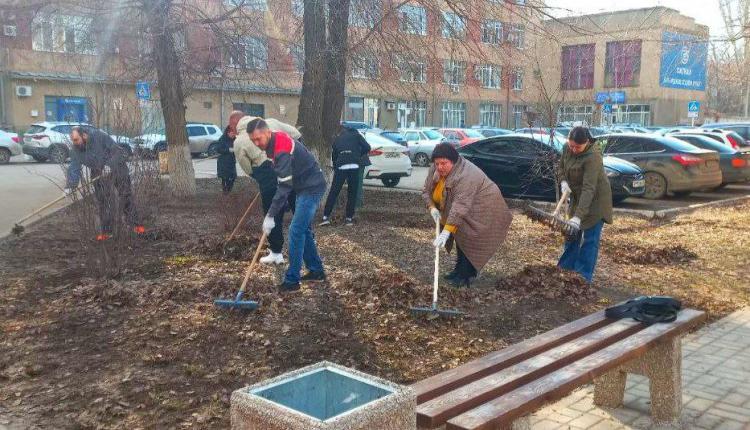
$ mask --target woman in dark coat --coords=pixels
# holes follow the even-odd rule
[[[219,155],[217,159],[217,176],[221,179],[223,192],[227,195],[232,189],[237,176],[235,155],[233,149],[234,140],[236,136],[236,130],[232,130],[231,124],[226,129],[218,141],[218,146],[217,151]]]

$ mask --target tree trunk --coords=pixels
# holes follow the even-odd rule
[[[325,147],[329,149],[339,128],[342,110],[344,105],[347,62],[346,63],[348,44],[348,30],[349,12],[351,0],[329,0],[328,41],[325,62],[327,68],[323,109],[322,114],[322,133],[324,141],[329,144]]]
[[[196,192],[195,174],[189,149],[185,115],[185,101],[179,64],[174,44],[173,34],[169,21],[169,14],[171,6],[171,0],[154,0],[151,4],[151,30],[153,34],[153,50],[162,110],[164,118],[168,152],[170,181],[174,196],[194,196]]]
[[[299,108],[298,120],[297,124],[304,137],[305,144],[318,158],[323,164],[329,164],[322,162],[325,156],[331,152],[323,137],[322,130],[322,118],[326,73],[324,61],[324,54],[326,50],[326,33],[325,0],[304,0],[303,32],[304,36],[305,66]]]

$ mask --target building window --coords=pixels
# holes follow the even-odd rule
[[[265,117],[265,108],[263,104],[245,103],[233,103],[233,110],[240,111],[246,114],[252,116],[261,117],[261,118]]]
[[[595,44],[585,44],[587,45],[564,46],[562,49],[562,77],[561,87],[566,90],[585,89],[589,89],[593,88],[594,80],[594,66]]]
[[[351,0],[350,6],[349,23],[352,26],[370,28],[374,27],[381,20],[382,2],[381,0]]]
[[[524,74],[522,70],[518,69],[514,71],[513,76],[513,84],[512,89],[518,91],[523,90],[523,78]]]
[[[641,61],[641,40],[627,41],[608,42],[606,46],[605,71],[605,87],[610,88],[633,87],[639,85],[639,80]]]
[[[351,60],[351,77],[358,79],[374,79],[378,77],[378,59],[371,55],[354,55]]]
[[[364,97],[347,97],[345,108],[344,115],[345,120],[352,121],[356,121],[360,122],[364,121]]]
[[[490,64],[481,64],[476,67],[476,79],[480,82],[482,87],[486,88],[495,89],[501,88],[501,66]]]
[[[448,12],[442,12],[443,18],[442,34],[444,38],[457,39],[461,39],[465,36],[466,28],[466,24],[464,19],[456,13]]]
[[[525,127],[524,116],[527,109],[526,105],[513,105],[513,123],[512,125],[514,129],[519,128]]]
[[[400,128],[415,127],[422,127],[426,125],[426,101],[399,101],[397,105],[397,120]]]
[[[592,125],[593,113],[594,110],[592,105],[583,105],[575,106],[567,105],[565,106],[560,106],[558,110],[558,122],[566,122],[581,123],[585,125]]]
[[[305,65],[305,58],[304,45],[301,43],[297,43],[290,45],[289,49],[296,72],[302,74],[304,73]]]
[[[462,102],[444,102],[442,105],[442,127],[453,128],[461,128],[465,126],[466,108],[466,104]]]
[[[639,124],[642,126],[647,126],[651,125],[651,118],[650,105],[644,104],[628,104],[624,105],[619,105],[613,110],[614,122],[622,124]]]
[[[427,74],[426,71],[426,63],[420,59],[414,60],[407,60],[403,58],[397,58],[395,62],[395,67],[399,72],[399,78],[401,82],[406,82],[425,83]]]
[[[499,21],[492,20],[488,20],[483,22],[482,29],[482,42],[488,44],[498,45],[502,44],[503,40],[503,23]]]
[[[523,49],[525,42],[525,29],[523,25],[517,24],[512,24],[507,34],[507,41],[513,46],[519,49]]]
[[[97,47],[96,40],[92,32],[92,18],[68,15],[39,15],[32,21],[32,50],[37,51],[87,54],[91,55],[96,54]]]
[[[497,104],[493,103],[480,103],[479,113],[480,125],[487,127],[497,127],[501,124],[502,113],[501,106]]]
[[[240,8],[251,10],[264,11],[268,10],[267,4],[266,0],[223,0],[225,7],[229,9]]]
[[[256,37],[241,37],[237,43],[232,49],[229,56],[229,66],[237,68],[259,70],[266,70],[268,59],[267,43],[265,39]]]
[[[426,10],[422,7],[410,5],[403,5],[399,7],[399,27],[401,31],[409,34],[426,35],[427,33],[427,19]]]
[[[444,82],[449,85],[454,86],[462,85],[465,81],[465,75],[466,63],[462,61],[450,60],[444,60]]]
[[[301,18],[304,14],[304,0],[291,0],[291,5],[292,13],[296,16]]]

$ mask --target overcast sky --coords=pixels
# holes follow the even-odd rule
[[[552,8],[561,8],[552,12],[555,16],[563,16],[603,12],[657,6],[663,6],[678,10],[685,15],[695,18],[697,22],[709,26],[711,37],[721,37],[725,35],[723,23],[718,5],[718,0],[547,0],[547,5]]]

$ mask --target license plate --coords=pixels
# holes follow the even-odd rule
[[[394,152],[390,153],[385,153],[385,157],[388,158],[396,158],[400,157],[401,154],[397,152]]]
[[[633,188],[638,188],[645,187],[646,181],[645,183],[645,179],[641,179],[643,180],[634,180],[632,184]]]

